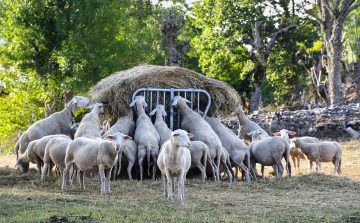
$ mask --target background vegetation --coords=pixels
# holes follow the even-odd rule
[[[249,47],[240,41],[243,36],[253,36],[253,26],[256,20],[266,24],[265,35],[270,37],[282,22],[288,23],[297,20],[297,28],[281,36],[270,54],[265,80],[262,89],[263,106],[285,104],[293,99],[295,76],[299,81],[302,96],[308,95],[310,81],[305,69],[294,60],[294,53],[301,48],[305,48],[313,57],[320,52],[322,43],[321,31],[316,21],[303,14],[300,8],[290,0],[267,1],[199,0],[190,3],[180,0],[155,2],[147,0],[122,0],[118,1],[104,0],[77,1],[69,0],[35,0],[29,1],[5,0],[0,3],[0,150],[5,153],[11,151],[20,132],[25,130],[36,121],[56,111],[61,110],[72,95],[86,95],[88,91],[98,81],[116,71],[127,69],[140,64],[170,65],[167,61],[169,55],[165,39],[161,34],[163,12],[165,15],[169,6],[174,5],[175,14],[184,16],[181,30],[175,42],[182,43],[186,40],[191,40],[190,45],[184,59],[184,67],[230,83],[245,99],[250,100],[254,65],[248,58]],[[349,43],[343,48],[350,62],[358,61],[354,25],[354,16],[360,14],[359,7],[350,14],[345,22],[344,33],[344,42]],[[183,48],[179,43],[178,48]]]

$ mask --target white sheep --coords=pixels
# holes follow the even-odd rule
[[[170,140],[164,143],[161,149],[157,162],[157,164],[162,173],[164,177],[164,193],[168,200],[172,200],[172,194],[175,188],[174,177],[177,177],[178,185],[178,197],[179,201],[183,201],[184,195],[184,184],[186,180],[186,174],[189,169],[191,165],[191,155],[189,150],[191,146],[190,138],[194,136],[192,134],[180,129],[177,130],[173,131]]]
[[[130,107],[136,106],[137,116],[136,124],[136,128],[134,138],[135,141],[138,146],[138,159],[140,170],[140,180],[144,179],[143,178],[143,161],[146,155],[147,156],[148,170],[148,174],[150,177],[150,154],[153,159],[153,172],[152,177],[155,181],[156,166],[156,162],[159,152],[159,143],[160,137],[155,128],[149,116],[147,116],[144,109],[147,105],[143,96],[136,96],[134,100],[130,105]]]
[[[136,125],[134,120],[133,119],[133,109],[130,109],[130,110],[129,114],[118,119],[116,123],[107,130],[102,136],[102,138],[104,138],[109,135],[111,135],[117,132],[120,132],[126,135],[133,137],[134,135]]]
[[[87,108],[92,108],[91,112],[86,114],[82,119],[78,128],[75,134],[74,138],[83,137],[90,138],[101,137],[100,121],[99,116],[99,115],[104,113],[103,103],[97,103]]]
[[[268,133],[264,130],[258,125],[249,119],[244,112],[241,107],[241,105],[234,107],[233,111],[237,117],[239,122],[239,125],[238,136],[240,139],[244,139],[245,142],[250,143],[252,139],[248,134],[249,133],[256,130],[260,129],[262,130],[262,134],[260,135],[261,139],[265,139],[265,138],[269,137]]]
[[[41,174],[41,167],[43,163],[44,156],[47,143],[52,139],[56,137],[59,137],[72,140],[69,136],[59,134],[57,135],[51,135],[45,136],[40,139],[34,140],[29,143],[28,148],[25,152],[24,154],[23,154],[17,159],[16,164],[24,173],[28,172],[30,162],[36,164],[39,177]]]
[[[122,160],[122,156],[124,155],[126,159],[127,159],[129,163],[127,169],[129,180],[132,180],[132,173],[131,175],[132,168],[136,162],[138,149],[136,144],[134,140],[125,140],[120,149],[118,155],[118,159],[113,168],[113,180],[115,180],[115,176],[120,174],[121,170]]]
[[[261,129],[247,134],[252,136],[252,142],[250,145],[250,155],[252,170],[255,171],[255,164],[259,162],[262,166],[262,177],[265,181],[264,170],[264,166],[273,166],[277,177],[282,177],[284,168],[280,160],[284,157],[286,161],[286,170],[291,178],[291,165],[289,159],[290,147],[288,142],[284,138],[277,136],[267,138],[260,140],[260,136],[262,133]],[[253,171],[253,176],[256,180],[256,175]]]
[[[67,146],[73,141],[69,138],[59,137],[55,137],[51,139],[50,139],[45,148],[45,151],[43,160],[44,162],[44,166],[42,172],[41,181],[45,183],[45,176],[48,171],[51,175],[52,163],[58,167],[62,176],[62,174],[66,166],[65,163],[66,150]]]
[[[272,135],[279,136],[280,136],[287,140],[290,144],[290,157],[292,158],[294,165],[295,169],[297,168],[299,171],[300,163],[300,159],[307,159],[303,153],[296,147],[294,143],[290,141],[289,136],[290,135],[294,135],[297,133],[295,132],[286,130],[288,129],[283,129],[278,132],[277,132]],[[317,138],[311,137],[300,137],[304,142],[309,143],[316,143],[320,142]],[[308,160],[309,164],[309,169],[311,172],[312,166],[312,161]]]
[[[203,182],[207,178],[206,173],[207,163],[209,162],[213,171],[214,177],[215,175],[215,170],[212,164],[212,161],[209,152],[208,146],[204,143],[201,141],[191,141],[192,146],[191,146],[190,150],[191,158],[191,164],[190,169],[192,169],[196,167],[200,170],[201,174],[201,178]]]
[[[308,160],[317,162],[316,163],[316,169],[319,174],[321,170],[320,162],[333,162],[334,166],[335,166],[333,174],[336,174],[336,171],[339,175],[342,173],[341,168],[342,152],[342,148],[340,144],[336,142],[327,142],[311,143],[307,143],[302,140],[298,138],[293,138],[295,139],[290,140],[295,143],[296,147],[300,148],[301,151],[307,156]]]
[[[48,135],[62,134],[67,135],[71,138],[71,131],[72,133],[71,125],[75,112],[80,108],[86,107],[90,104],[90,100],[84,97],[80,96],[76,96],[69,102],[68,102],[63,110],[59,112],[57,112],[46,118],[38,121],[33,124],[22,134],[15,146],[16,159],[18,159],[18,151],[23,154],[26,150],[30,142]]]
[[[160,105],[159,103],[153,111],[149,113],[150,116],[154,115],[156,112],[156,119],[154,123],[154,125],[160,137],[159,146],[161,149],[162,144],[166,141],[170,139],[172,131],[168,127],[166,123],[163,119],[163,115],[164,117],[167,115],[164,105]]]
[[[190,101],[179,96],[175,96],[172,105],[176,107],[180,113],[182,119],[181,124],[181,128],[193,134],[194,136],[191,140],[198,141],[202,141],[208,146],[211,158],[215,168],[215,173],[214,180],[220,180],[219,171],[220,164],[222,151],[222,145],[220,140],[217,134],[213,130],[209,124],[196,112],[191,110],[186,103]]]
[[[66,190],[66,178],[69,173],[70,168],[75,164],[80,171],[80,188],[85,190],[84,179],[84,173],[100,173],[101,183],[101,194],[110,193],[110,178],[111,170],[115,163],[118,156],[118,152],[125,139],[130,141],[131,137],[120,133],[116,133],[105,138],[108,140],[97,139],[97,140],[80,137],[73,140],[67,147],[65,161],[66,167],[63,175],[62,190]]]
[[[243,163],[246,163],[249,167],[250,163],[250,152],[245,143],[240,139],[238,137],[233,131],[221,123],[219,119],[215,118],[206,117],[205,119],[207,123],[211,126],[220,139],[223,147],[227,150],[232,161],[235,165],[241,168],[241,169],[245,174],[246,181],[250,181],[249,175],[249,171],[248,167]]]

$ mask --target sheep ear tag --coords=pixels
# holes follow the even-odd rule
[[[188,138],[192,138],[194,135],[190,133],[187,133]]]
[[[279,133],[281,132],[275,132],[277,133],[273,133],[273,135],[278,136],[282,135]]]

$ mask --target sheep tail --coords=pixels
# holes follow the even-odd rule
[[[150,145],[147,145],[146,148],[147,152],[147,156],[148,170],[148,174],[150,177],[150,157],[151,149]]]
[[[18,159],[19,143],[19,140],[18,140],[15,146],[16,159]]]

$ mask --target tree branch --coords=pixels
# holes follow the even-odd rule
[[[250,45],[255,49],[257,49],[258,46],[257,46],[256,42],[248,37],[244,36],[243,38],[242,36],[242,42],[246,44]]]
[[[295,28],[296,26],[296,21],[295,21],[291,23],[290,24],[290,25],[280,30],[272,36],[270,41],[266,49],[267,56],[268,54],[269,56],[270,52],[275,44],[275,43],[280,36],[286,32]]]
[[[348,14],[349,13],[354,10],[360,6],[360,2],[357,3],[349,8],[348,10]]]
[[[338,9],[338,8],[340,4],[341,0],[336,0],[335,7],[333,8],[337,9]]]
[[[332,12],[333,15],[336,15],[337,14],[335,10],[333,10],[335,9],[331,7],[329,3],[329,1],[331,2],[331,0],[324,0],[326,1],[323,1],[324,4],[329,11]]]
[[[320,17],[319,17],[315,14],[309,10],[305,9],[304,4],[303,6],[303,2],[302,5],[298,4],[296,5],[301,8],[302,8],[305,13],[311,16],[317,20],[321,25],[324,25],[324,21],[321,20]]]

